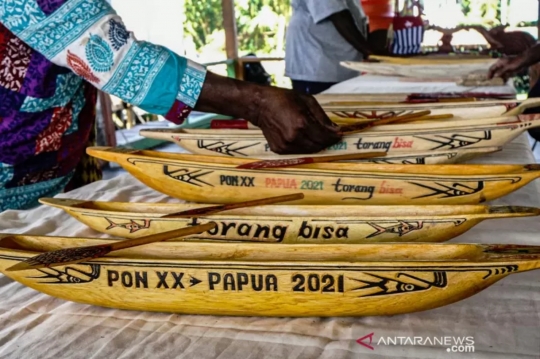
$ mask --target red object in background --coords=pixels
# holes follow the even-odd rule
[[[258,127],[253,125],[247,121],[242,119],[232,120],[221,120],[215,119],[210,122],[210,128],[213,129],[257,129]]]
[[[370,32],[378,30],[388,30],[393,21],[394,15],[393,0],[360,0],[364,12],[369,19],[369,28]]]

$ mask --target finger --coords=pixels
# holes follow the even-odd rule
[[[286,147],[285,151],[288,153],[300,153],[304,154],[311,153],[316,153],[325,149],[329,146],[339,141],[340,137],[337,133],[328,131],[328,128],[319,124],[314,120],[308,120],[305,126],[288,135],[289,141],[286,142]]]
[[[307,105],[312,117],[316,120],[315,121],[322,125],[327,129],[336,133],[339,132],[339,126],[331,120],[316,100],[314,100],[314,103],[308,103]]]
[[[507,68],[500,68],[502,69],[498,69],[494,74],[494,77],[499,77],[503,79],[504,80],[508,79],[511,75],[512,72]]]
[[[304,122],[304,118],[300,119],[291,119],[290,124],[291,125],[284,128],[264,127],[263,132],[269,144],[271,150],[276,153],[284,155],[287,154],[299,154],[312,153],[317,150],[317,146],[313,142],[306,134],[307,130],[294,126],[295,123]]]
[[[314,151],[318,152],[340,141],[341,140],[341,136],[338,131],[328,131],[328,126],[314,125],[309,127],[305,135],[312,143],[314,147]]]

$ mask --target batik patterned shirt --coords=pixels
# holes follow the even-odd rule
[[[104,91],[153,114],[161,115],[178,124],[182,122],[197,102],[206,74],[203,67],[161,46],[138,40],[126,28],[120,18],[106,0],[1,0],[0,5],[0,211],[8,209],[23,209],[35,205],[40,197],[52,196],[62,191],[73,175],[74,170],[84,152],[89,134],[93,130],[96,89]]]

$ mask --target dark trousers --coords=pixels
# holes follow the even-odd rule
[[[540,79],[531,89],[528,94],[529,99],[530,98],[536,98],[540,97]],[[539,128],[529,129],[528,131],[531,137],[533,137],[536,141],[540,141],[540,130]],[[531,108],[524,111],[524,114],[535,114],[540,113],[540,107],[535,107],[537,108]]]
[[[306,94],[313,95],[318,94],[326,90],[337,83],[315,82],[305,81],[291,80],[292,82],[293,90]]]

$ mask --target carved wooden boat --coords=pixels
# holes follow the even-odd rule
[[[489,61],[458,63],[453,64],[449,63],[435,64],[430,63],[422,64],[397,64],[385,63],[363,62],[344,61],[340,62],[341,65],[352,70],[365,73],[377,75],[398,76],[420,78],[435,78],[439,77],[444,78],[450,74],[454,77],[460,77],[475,73],[482,73],[498,60],[496,59],[490,59]]]
[[[431,115],[452,114],[455,119],[464,119],[468,120],[484,118],[495,118],[505,116],[513,116],[522,114],[526,109],[540,107],[540,99],[536,98],[532,98],[524,101],[519,104],[515,101],[481,101],[466,103],[447,103],[425,104],[401,104],[379,105],[360,105],[353,103],[347,103],[323,105],[324,109],[333,121],[355,120],[385,118],[391,116],[395,116],[427,110],[431,110]]]
[[[209,315],[299,317],[310,316],[323,317],[393,315],[428,310],[457,302],[473,295],[511,274],[540,268],[540,247],[528,246],[458,244],[435,244],[291,245],[216,243],[167,242],[114,252],[108,257],[80,264],[54,268],[13,272],[4,272],[9,266],[47,250],[110,243],[106,240],[52,237],[14,236],[4,235],[0,245],[0,272],[24,285],[51,296],[80,303],[129,310],[168,312]]]
[[[414,104],[419,102],[417,101],[411,101],[409,93],[372,94],[355,93],[322,93],[313,96],[321,106],[345,104],[350,106],[350,104],[371,106],[374,105],[387,105],[391,106],[393,105]],[[517,102],[515,96],[507,98],[484,99],[470,98],[471,97],[453,99],[450,102],[445,99],[439,100],[434,100],[428,103],[435,105],[457,103],[465,105],[480,102],[493,102],[493,104],[502,102],[515,103]]]
[[[190,225],[202,224],[213,221],[219,226],[214,230],[185,238],[186,241],[231,241],[294,244],[309,244],[395,242],[443,242],[462,234],[484,220],[502,218],[536,216],[540,215],[540,209],[529,207],[468,205],[458,206],[296,206],[275,205],[232,210],[223,213],[195,218],[159,218],[167,214],[202,207],[196,204],[130,203],[85,201],[73,199],[45,198],[39,200],[43,204],[60,208],[79,221],[100,232],[118,237],[133,238],[181,228]]]
[[[540,176],[540,165],[395,165],[364,163],[325,163],[259,170],[244,170],[235,167],[253,161],[235,158],[193,155],[96,147],[86,149],[90,155],[103,160],[117,163],[146,185],[169,196],[199,203],[230,203],[301,192],[305,195],[303,200],[289,203],[296,204],[416,205],[431,204],[474,204],[498,198],[518,189]]]
[[[451,64],[449,65],[476,64],[482,64],[488,68],[490,63],[493,63],[494,59],[490,57],[476,56],[446,56],[442,55],[430,56],[416,56],[408,58],[376,55],[370,55],[370,59],[379,61],[384,64],[394,64],[407,66],[414,65],[428,65],[426,64],[440,65]]]
[[[463,125],[463,121],[454,121],[446,125],[442,123],[434,123],[391,125],[374,127],[362,132],[344,136],[342,141],[312,156],[334,155],[363,152],[384,151],[389,155],[406,154],[436,151],[447,151],[451,153],[456,153],[463,149],[486,147],[500,147],[511,141],[528,129],[540,126],[540,115],[520,115],[506,118],[491,119],[478,119],[470,126]],[[139,131],[141,135],[150,138],[174,142],[191,153],[234,157],[255,158],[288,158],[297,156],[282,156],[272,152],[261,130],[219,130],[148,129]]]
[[[325,93],[314,95],[319,104],[324,105],[351,103],[367,105],[384,105],[427,103],[433,104],[456,103],[468,104],[478,102],[506,102],[511,103],[519,102],[516,98],[516,94],[502,93],[464,92],[456,93],[448,93],[440,92],[438,93],[388,93],[380,94],[348,93]]]

